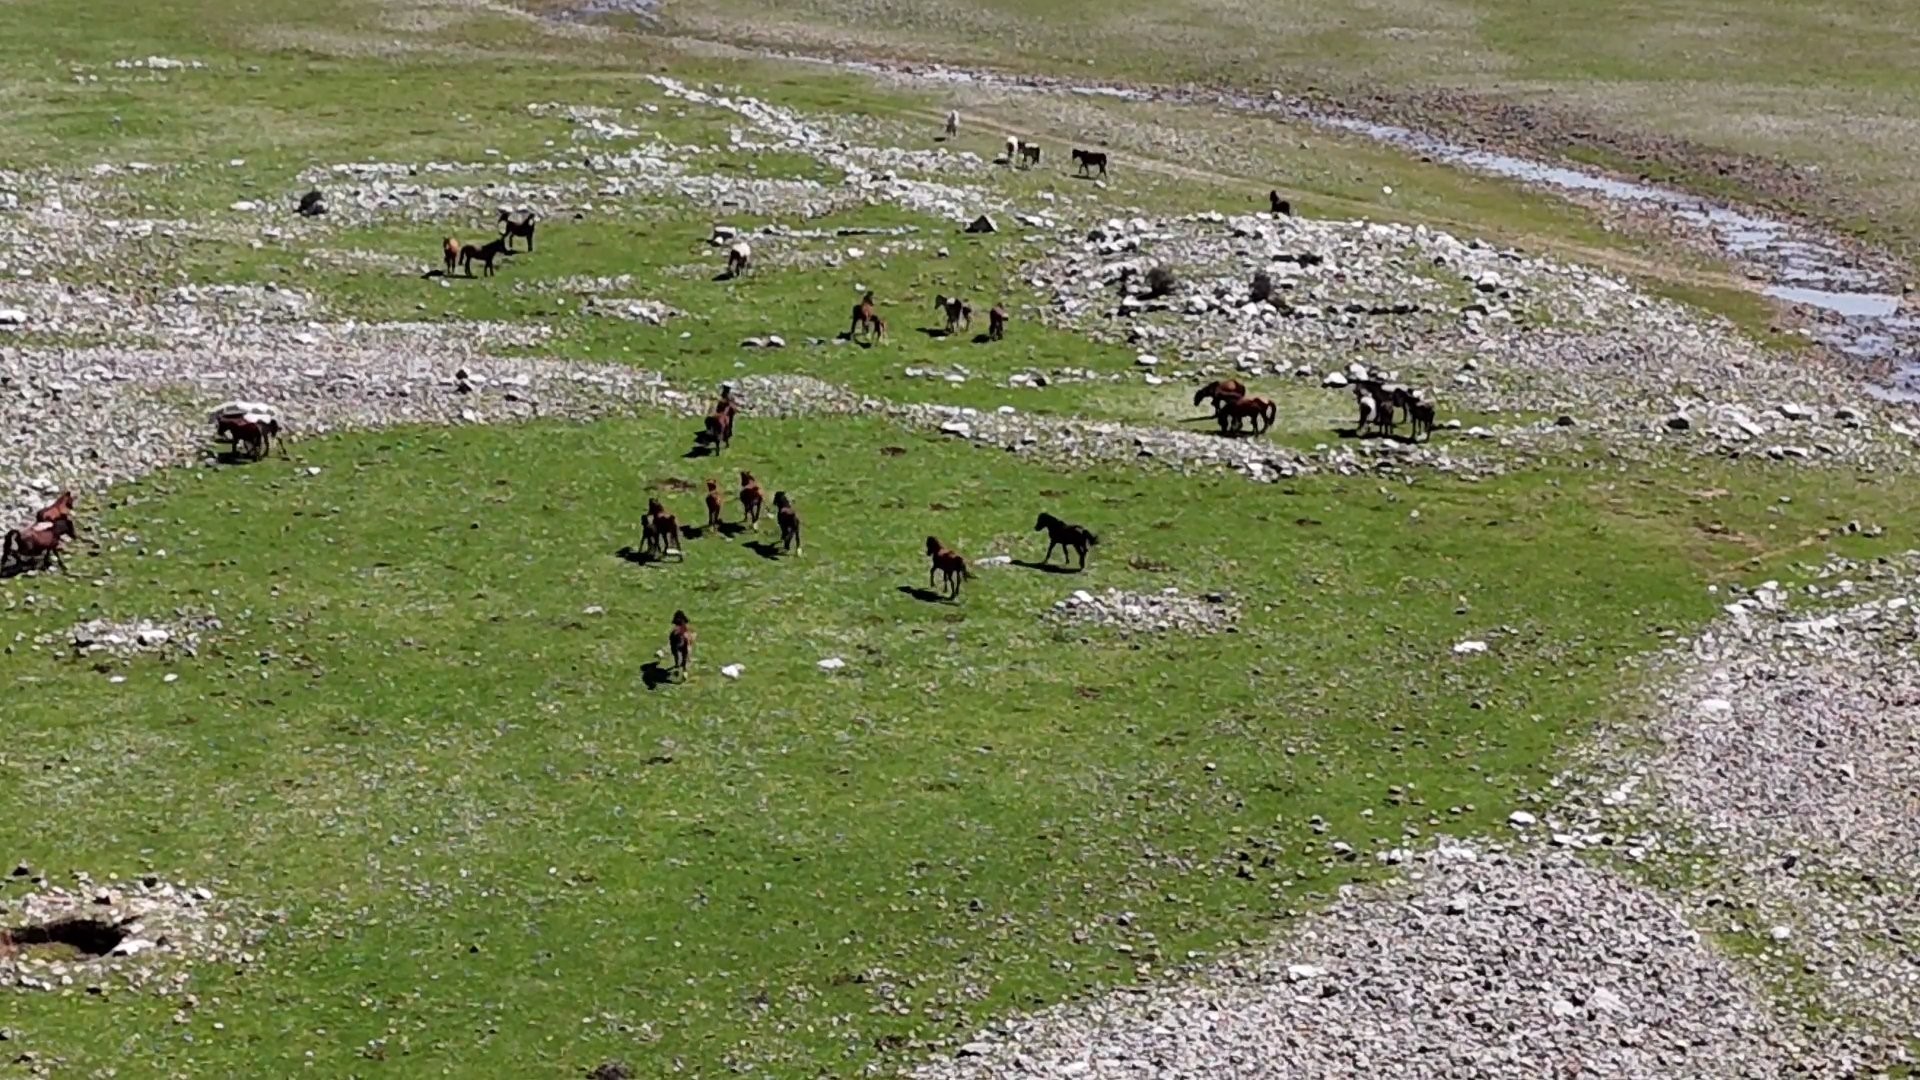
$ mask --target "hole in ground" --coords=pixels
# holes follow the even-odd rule
[[[128,935],[126,930],[113,923],[93,918],[73,917],[31,926],[0,929],[0,956],[30,951],[43,952],[51,958],[86,959],[108,956]]]

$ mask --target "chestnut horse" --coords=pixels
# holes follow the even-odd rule
[[[1224,379],[1210,382],[1197,390],[1193,398],[1193,403],[1196,407],[1204,401],[1212,400],[1217,412],[1226,402],[1246,396],[1246,388],[1240,381],[1232,379]]]
[[[63,490],[53,502],[37,511],[34,520],[35,524],[52,524],[63,520],[71,522],[75,496],[70,490]]]
[[[76,535],[71,518],[61,518],[51,523],[36,523],[11,530],[0,543],[0,571],[9,566],[23,567],[31,561],[38,563],[37,568],[44,571],[50,563],[57,564],[64,574],[67,568],[60,554],[61,543],[64,538]]]
[[[444,237],[443,242],[443,250],[444,274],[449,277],[453,274],[459,262],[462,246],[454,237]]]
[[[672,627],[669,633],[668,643],[673,662],[675,672],[683,681],[686,676],[695,635],[687,616],[683,610],[676,610],[672,618]]]
[[[1253,433],[1258,435],[1271,427],[1277,416],[1277,407],[1274,403],[1258,397],[1240,397],[1217,405],[1216,419],[1223,434],[1242,432],[1242,421],[1249,419],[1253,420]]]
[[[972,576],[963,557],[957,553],[944,547],[935,536],[927,536],[925,543],[925,551],[931,562],[929,574],[929,590],[933,587],[936,573],[940,575],[948,598],[957,599],[963,578],[969,580]]]
[[[1055,547],[1063,548],[1063,562],[1067,551],[1078,552],[1079,568],[1084,570],[1089,547],[1098,545],[1098,538],[1093,532],[1081,526],[1067,523],[1048,513],[1039,514],[1033,531],[1046,530],[1049,536],[1049,545],[1042,564],[1049,562]]]
[[[868,332],[872,340],[878,340],[885,335],[885,321],[877,312],[874,293],[869,290],[858,304],[853,307],[850,327],[847,336],[850,340],[858,340],[860,332],[864,330]]]
[[[707,512],[707,528],[716,529],[722,525],[722,512],[723,502],[717,486],[717,481],[709,477],[706,481],[706,490],[705,501]]]
[[[764,493],[751,473],[743,470],[740,474],[741,487],[739,497],[745,523],[751,528],[756,528],[764,507]]]
[[[643,531],[647,553],[657,558],[663,558],[668,554],[675,554],[684,562],[684,554],[681,548],[681,537],[676,517],[667,511],[657,499],[650,499],[646,518],[643,522]]]
[[[782,548],[798,555],[801,551],[801,524],[799,516],[790,499],[784,491],[777,491],[774,496],[773,503],[776,509],[776,517],[780,529]]]
[[[724,446],[729,445],[733,428],[733,406],[728,402],[722,401],[705,419],[705,436],[714,453],[718,454]]]

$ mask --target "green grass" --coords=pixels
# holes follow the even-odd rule
[[[688,424],[645,420],[591,426],[399,432],[302,443],[295,463],[171,473],[126,488],[90,531],[139,535],[34,586],[41,603],[0,613],[0,636],[210,606],[227,624],[193,661],[113,664],[124,684],[50,651],[13,650],[0,849],[38,865],[216,881],[233,900],[288,912],[247,970],[200,969],[194,1022],[176,1027],[167,997],[13,998],[15,1036],[83,1071],[137,1057],[143,1073],[236,1074],[309,1067],[337,1076],[374,1067],[357,1056],[374,1039],[407,1074],[554,1075],[612,1055],[683,1061],[700,1074],[748,1060],[781,1077],[838,1073],[1012,1008],[1149,972],[1266,931],[1277,910],[1368,872],[1327,858],[1328,841],[1387,847],[1435,814],[1452,830],[1483,828],[1548,775],[1559,746],[1614,693],[1617,661],[1714,610],[1700,580],[1723,575],[1748,549],[1692,526],[1700,510],[1678,489],[1556,473],[1471,485],[1434,480],[1383,499],[1371,483],[1319,478],[1276,491],[1118,469],[1073,476],[864,421],[748,423],[725,462],[795,496],[809,528],[803,556],[766,559],[735,538],[690,539],[685,563],[640,567],[621,559],[645,493],[725,472],[682,456]],[[1237,635],[1126,639],[1052,628],[1039,616],[1074,587],[1229,591],[1244,611]],[[981,566],[958,604],[924,602],[919,540],[929,531],[970,554],[1038,555],[1030,515],[1043,506],[1087,523],[1103,538],[1085,578]],[[1769,515],[1770,496],[1728,497],[1712,517],[1782,542],[1859,511],[1863,496],[1781,471],[1768,487],[1795,494],[1790,516]],[[674,608],[688,609],[700,634],[692,679],[650,690],[646,677]],[[1493,640],[1489,657],[1457,661],[1449,646],[1469,635]],[[1241,850],[1274,858],[1249,881],[1235,875]],[[684,520],[700,520],[694,495],[667,495]],[[873,1012],[891,984],[901,1010]]]

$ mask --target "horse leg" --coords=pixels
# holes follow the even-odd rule
[[[1076,546],[1079,559],[1079,569],[1084,570],[1086,565],[1087,553],[1087,546],[1083,543]]]
[[[929,575],[929,583],[928,588],[930,592],[933,588],[935,583],[935,577],[938,570],[937,565],[930,566]]]

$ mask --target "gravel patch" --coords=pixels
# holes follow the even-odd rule
[[[1198,598],[1181,595],[1178,589],[1169,587],[1156,595],[1109,588],[1097,594],[1080,589],[1056,603],[1045,613],[1049,619],[1066,624],[1095,626],[1115,630],[1123,635],[1178,632],[1183,634],[1237,632],[1238,607],[1229,603],[1225,595],[1217,593]]]
[[[142,619],[127,621],[99,618],[75,625],[68,631],[67,638],[74,653],[84,656],[103,654],[123,658],[141,654],[196,656],[204,635],[218,632],[222,627],[220,620],[211,614],[165,620]],[[50,641],[42,638],[35,644],[46,646]]]
[[[18,991],[97,995],[113,990],[181,991],[190,977],[189,966],[203,963],[251,964],[263,927],[244,927],[239,921],[241,913],[204,886],[184,886],[149,874],[137,880],[96,882],[78,873],[72,887],[56,885],[20,865],[9,880],[26,884],[30,890],[0,903],[0,987]],[[85,934],[46,932],[77,920],[87,924]],[[79,939],[82,945],[36,940],[36,935]],[[182,1007],[194,1005],[189,994]]]

